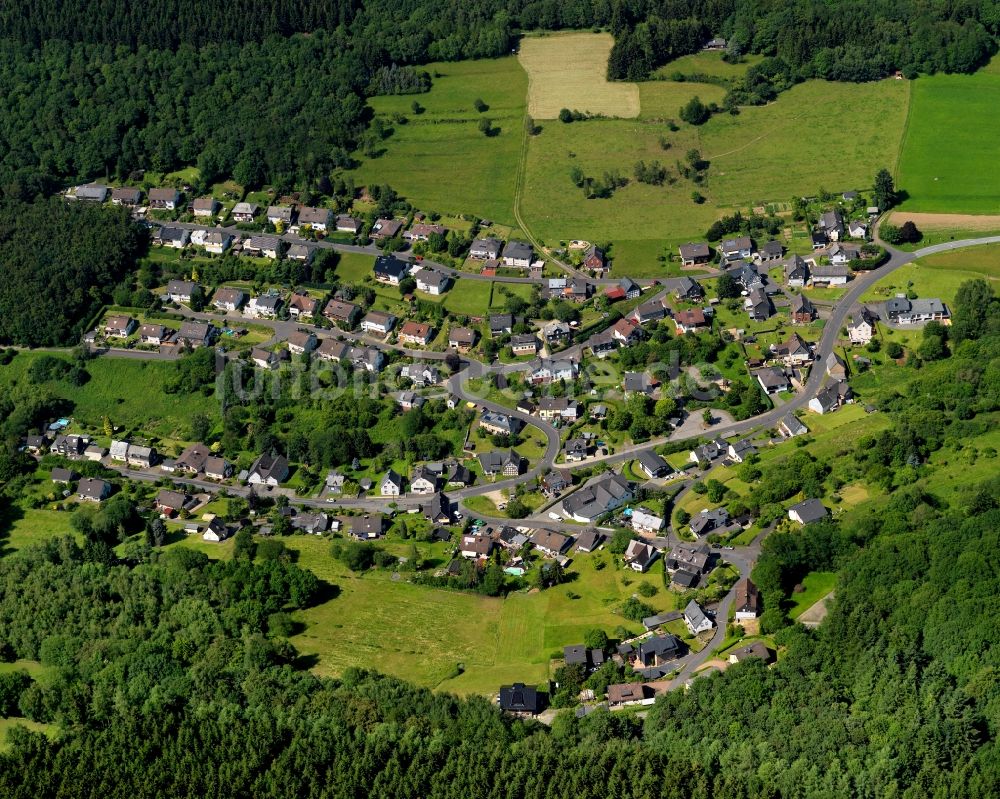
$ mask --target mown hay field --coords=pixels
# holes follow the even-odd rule
[[[607,61],[613,44],[613,38],[607,33],[574,32],[551,35],[526,37],[521,43],[518,59],[528,76],[528,114],[539,120],[555,120],[563,108],[612,117],[635,118],[640,114],[640,95],[637,83],[609,82],[606,76]]]

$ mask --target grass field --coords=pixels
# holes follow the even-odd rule
[[[12,718],[0,718],[0,752],[5,752],[10,747],[7,739],[9,731],[15,727],[22,726],[33,732],[41,732],[46,734],[50,739],[55,738],[58,733],[58,729],[55,725],[42,723],[29,720],[25,718],[16,717]]]
[[[1000,120],[1000,59],[994,59],[991,64],[972,75],[937,75],[920,78],[913,82],[911,107],[898,167],[897,185],[909,195],[900,208],[904,210],[986,214],[1000,214],[1000,195],[996,182],[996,137],[985,132],[995,130]]]
[[[703,51],[676,59],[659,68],[653,75],[669,77],[677,73],[687,76],[698,75],[706,75],[724,79],[730,81],[742,77],[748,68],[762,60],[763,56],[749,55],[741,63],[735,64],[728,63],[723,60],[721,52]]]
[[[52,538],[65,535],[76,535],[70,526],[70,513],[40,509],[18,510],[19,518],[14,519],[5,536],[0,539],[0,552],[6,553],[44,542]]]
[[[407,124],[391,124],[395,131],[383,144],[386,153],[375,159],[361,158],[361,166],[352,173],[357,184],[387,183],[423,209],[446,213],[471,213],[514,225],[513,204],[515,177],[522,137],[528,78],[515,57],[491,60],[429,64],[426,68],[434,76],[432,91],[427,94],[371,98],[370,103],[377,115],[404,114]],[[500,134],[488,138],[477,129],[480,116],[490,118]],[[479,97],[490,107],[482,115],[476,112],[473,102]],[[425,110],[415,115],[410,105],[416,100]]]
[[[357,253],[340,253],[335,270],[336,276],[339,280],[350,283],[359,283],[373,275],[374,257]]]
[[[899,292],[904,292],[910,287],[922,298],[939,298],[948,301],[953,300],[959,286],[968,280],[985,279],[992,283],[995,290],[1000,288],[1000,245],[986,245],[931,256],[901,267],[874,285],[862,298],[867,301],[883,301]]]
[[[798,85],[768,106],[742,109],[738,116],[717,115],[699,129],[684,125],[674,134],[655,122],[640,120],[596,120],[569,124],[549,123],[541,134],[529,140],[522,211],[526,223],[546,244],[579,236],[598,241],[612,241],[616,267],[635,277],[664,276],[672,271],[656,258],[665,252],[676,255],[676,245],[701,236],[716,217],[738,208],[815,193],[821,188],[836,190],[867,187],[878,167],[895,163],[908,101],[908,83],[891,80],[859,85],[811,81]],[[635,162],[657,160],[670,167],[690,149],[698,149],[710,163],[707,182],[699,188],[683,178],[671,186],[656,187],[632,182],[608,199],[587,199],[570,181],[570,172],[575,166],[596,179],[612,168],[631,178]],[[675,84],[677,91],[703,95],[714,86]],[[672,92],[671,84],[642,85],[641,93]],[[708,198],[703,205],[694,205],[690,195],[695,188]],[[672,146],[665,152],[658,141],[664,135]],[[828,113],[830,106],[839,109],[835,118]]]
[[[789,614],[792,619],[796,618],[820,599],[833,590],[836,584],[837,576],[836,572],[812,572],[803,579],[802,584],[805,590],[800,593],[792,593],[791,598],[792,606]]]
[[[725,89],[713,84],[661,81],[650,81],[638,84],[641,103],[641,118],[648,120],[671,119],[679,120],[679,109],[696,95],[704,102],[721,102],[725,95]],[[674,158],[683,156],[683,153],[674,153]]]
[[[448,293],[444,299],[444,308],[454,314],[482,317],[486,316],[489,310],[493,287],[492,282],[480,280],[467,280],[459,279]]]
[[[614,117],[633,118],[639,115],[640,109],[639,89],[635,83],[609,82],[606,76],[606,64],[613,45],[613,37],[608,33],[569,32],[549,35],[525,37],[521,42],[518,59],[528,76],[528,113],[538,120],[554,120],[563,108]]]
[[[172,362],[133,360],[105,357],[88,361],[87,370],[92,378],[82,386],[72,386],[60,380],[47,384],[57,395],[72,399],[74,419],[87,427],[101,428],[103,416],[107,415],[115,427],[123,427],[134,435],[143,434],[151,438],[185,438],[189,433],[189,421],[192,415],[202,412],[215,421],[221,413],[215,397],[199,394],[169,394],[164,391],[166,380],[175,367]],[[32,362],[45,354],[40,352],[22,352],[8,365],[0,368],[0,391],[10,390],[15,385],[29,386],[27,372]]]

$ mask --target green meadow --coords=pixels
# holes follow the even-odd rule
[[[1000,214],[1000,192],[997,185],[997,157],[996,132],[1000,119],[1000,59],[994,59],[989,65],[972,75],[938,75],[922,77],[913,82],[911,107],[899,162],[897,184],[907,192],[908,197],[901,207],[905,210],[949,213]]]
[[[939,298],[948,302],[953,300],[958,289],[964,282],[975,279],[986,279],[993,285],[995,290],[1000,290],[1000,245],[984,245],[930,256],[901,267],[875,284],[861,299],[868,301],[880,301],[911,289],[921,298]]]
[[[352,173],[357,184],[387,184],[425,210],[447,213],[472,213],[509,224],[515,224],[513,210],[516,169],[521,145],[527,92],[527,76],[515,57],[501,59],[427,65],[426,69],[434,76],[432,90],[425,94],[371,98],[370,103],[377,115],[387,117],[395,132],[381,145],[386,152],[374,159],[363,159],[359,168]],[[487,137],[477,128],[481,117],[489,118],[500,133]],[[481,114],[474,109],[475,99],[482,99],[490,108]],[[406,124],[391,123],[393,113],[405,116]],[[415,100],[426,110],[415,115],[411,106]]]

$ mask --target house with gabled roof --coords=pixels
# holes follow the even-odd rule
[[[234,205],[231,214],[234,220],[239,223],[248,223],[253,221],[256,216],[260,213],[260,207],[258,204],[249,202],[239,202]]]
[[[478,454],[478,460],[485,476],[495,480],[498,476],[515,477],[520,474],[523,459],[520,454],[510,448],[506,450],[496,450]]]
[[[741,578],[733,587],[735,619],[737,622],[755,619],[760,615],[761,605],[759,593],[755,584],[748,578]]]
[[[411,320],[404,323],[400,329],[398,338],[400,342],[405,344],[425,346],[431,341],[433,330],[429,324],[417,322]]]
[[[679,252],[683,266],[693,266],[706,263],[711,259],[711,250],[707,243],[701,242],[699,243],[689,243],[680,245]]]
[[[812,352],[807,344],[797,333],[793,333],[787,341],[771,345],[770,350],[772,356],[789,366],[806,364],[812,360]]]
[[[876,331],[877,317],[867,307],[862,306],[860,312],[847,327],[849,337],[852,343],[856,345],[867,345],[872,339]]]
[[[634,494],[627,480],[617,473],[607,472],[593,479],[575,492],[564,499],[562,503],[563,510],[576,521],[587,524],[592,523],[601,516],[622,506],[634,498]]]
[[[505,266],[515,268],[521,268],[526,269],[530,267],[533,253],[531,245],[522,241],[512,240],[507,242],[502,254],[502,259]]]
[[[757,259],[761,262],[765,263],[780,260],[785,252],[783,246],[778,240],[770,240],[763,245],[759,250],[757,254]]]
[[[197,198],[192,201],[192,209],[194,217],[211,217],[216,214],[220,206],[219,202],[213,197],[207,197],[203,198]]]
[[[812,411],[821,415],[836,410],[845,404],[853,402],[853,393],[847,381],[841,381],[828,385],[809,401],[808,408]]]
[[[399,235],[404,225],[403,221],[395,219],[379,218],[373,225],[371,231],[371,238],[376,241],[380,241],[390,239]]]
[[[692,635],[696,635],[702,632],[713,629],[716,625],[708,617],[695,600],[691,600],[686,607],[683,613],[685,624]]]
[[[700,283],[688,276],[683,276],[675,281],[675,285],[673,291],[674,296],[680,300],[695,301],[704,297],[704,291]]]
[[[256,485],[276,486],[288,479],[289,469],[287,460],[284,456],[267,453],[260,455],[252,465],[248,475],[248,483]]]
[[[148,192],[149,206],[153,209],[160,209],[175,210],[180,200],[180,194],[176,189],[170,188],[151,188]]]
[[[808,324],[812,322],[816,317],[816,311],[815,307],[809,299],[803,294],[794,294],[791,296],[789,309],[792,323],[797,325]]]
[[[349,302],[335,299],[331,299],[327,303],[323,311],[323,316],[327,319],[336,324],[341,325],[348,329],[352,328],[356,319],[360,312],[359,306]]]
[[[400,496],[403,492],[403,478],[396,472],[392,469],[389,469],[379,483],[379,492],[381,496]]]
[[[293,210],[291,206],[268,206],[266,213],[266,217],[268,222],[273,225],[282,225],[286,227],[290,225],[292,220]]]
[[[638,454],[636,460],[637,466],[645,475],[651,479],[660,478],[669,473],[672,469],[665,460],[653,450],[644,450]]]
[[[786,284],[790,287],[801,288],[805,286],[809,276],[809,272],[807,262],[800,256],[795,254],[787,259],[783,267],[783,271]]]
[[[791,520],[803,525],[813,523],[825,519],[828,515],[828,511],[819,499],[815,498],[809,498],[798,503],[790,507],[788,511],[788,516]]]
[[[225,286],[218,288],[213,297],[212,303],[215,308],[223,312],[236,311],[240,309],[245,303],[248,297],[247,292],[240,288]]]
[[[708,325],[704,312],[699,308],[679,311],[674,315],[674,321],[678,334],[689,333],[694,333]]]
[[[502,247],[502,243],[495,238],[489,237],[476,239],[472,244],[468,255],[472,258],[480,260],[498,260]]]
[[[330,223],[331,213],[329,209],[317,207],[301,206],[298,212],[298,224],[301,226],[308,226],[314,230],[326,231]]]
[[[651,545],[639,540],[633,539],[629,543],[624,555],[625,564],[632,570],[642,573],[648,570],[659,554],[657,550]]]

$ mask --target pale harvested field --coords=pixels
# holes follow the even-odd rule
[[[563,108],[612,117],[637,118],[640,112],[640,98],[638,85],[634,83],[610,82],[606,80],[606,68],[613,41],[610,34],[577,32],[538,37],[528,37],[522,40],[518,58],[529,77],[528,100],[528,113],[537,120],[556,119]]]
[[[907,221],[912,221],[919,229],[924,231],[941,229],[948,230],[982,231],[986,232],[1000,230],[1000,215],[956,214],[930,213],[918,213],[902,211],[893,211],[889,216],[888,220],[891,224],[900,225]]]

